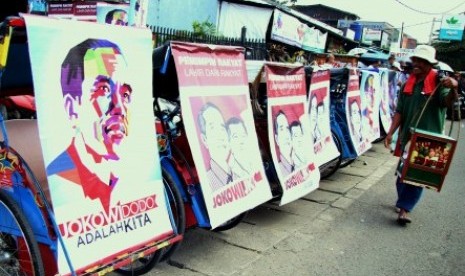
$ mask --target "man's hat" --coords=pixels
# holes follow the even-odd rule
[[[436,51],[434,47],[427,45],[420,45],[418,46],[417,46],[410,58],[414,57],[422,59],[427,61],[432,64],[436,64],[438,61],[435,59]]]
[[[401,66],[399,62],[395,61],[394,61],[392,65],[392,67],[394,67],[400,71],[403,71]]]

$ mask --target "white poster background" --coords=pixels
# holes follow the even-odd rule
[[[155,195],[158,207],[146,213],[151,222],[142,225],[138,221],[136,229],[116,228],[124,220],[118,220],[106,225],[63,239],[74,270],[85,268],[107,257],[123,253],[129,248],[147,243],[161,235],[172,232],[171,224],[167,213],[156,139],[153,133],[152,95],[146,91],[151,91],[152,49],[150,31],[119,26],[24,15],[27,27],[41,144],[46,167],[69,146],[73,133],[64,107],[62,89],[60,84],[61,64],[70,49],[90,37],[109,40],[117,44],[125,58],[128,66],[125,76],[127,82],[131,84],[133,91],[131,105],[130,134],[126,137],[119,161],[113,163],[110,170],[118,174],[119,180],[111,192],[110,207],[118,209],[120,205],[127,204],[148,196]],[[100,201],[85,197],[81,187],[57,175],[50,175],[48,179],[56,223],[65,225],[69,222],[76,222],[75,226],[80,225],[77,221],[86,216],[100,217],[105,212]],[[61,275],[69,274],[70,270],[64,256],[62,246],[58,242],[58,268]],[[119,231],[111,233],[110,227]],[[88,243],[90,236],[94,240]],[[79,239],[85,243],[79,245]]]
[[[381,99],[380,74],[377,72],[366,70],[361,70],[362,73],[360,85],[360,93],[363,104],[365,108],[363,112],[364,116],[368,119],[369,133],[368,139],[372,142],[380,137],[380,107]]]
[[[320,175],[318,165],[314,162],[315,158],[312,148],[307,145],[313,145],[312,141],[311,128],[309,124],[309,119],[307,111],[308,109],[306,102],[306,93],[299,95],[294,95],[275,97],[270,96],[270,90],[268,85],[273,77],[269,72],[266,72],[268,96],[267,107],[268,127],[268,137],[274,165],[283,190],[280,205],[284,205],[302,197],[319,187]],[[293,136],[292,139],[292,150],[295,156],[296,151],[302,158],[305,162],[295,166],[295,170],[285,175],[281,168],[280,159],[275,149],[280,147],[276,142],[274,129],[275,121],[273,109],[283,109],[293,105],[296,107],[302,106],[303,110],[299,118],[293,118],[300,122],[302,130],[302,136],[297,142]],[[281,66],[286,67],[300,67],[275,63],[267,63],[264,67],[271,66],[277,68]],[[301,74],[303,76],[301,84],[305,88],[305,74],[303,68]],[[292,136],[291,127],[292,122],[288,120],[289,126],[289,131]],[[278,87],[282,83],[275,82]],[[297,85],[297,80],[295,83],[290,83]],[[286,93],[285,88],[282,92]],[[291,78],[295,75],[290,75]],[[287,114],[288,118],[291,115]],[[280,75],[285,77],[287,75]]]
[[[264,203],[272,198],[271,189],[265,174],[257,139],[250,101],[244,55],[239,59],[235,56],[230,57],[236,61],[241,61],[241,67],[231,66],[235,63],[220,67],[219,59],[225,60],[229,58],[227,51],[223,51],[222,47],[227,48],[227,46],[212,46],[183,43],[179,43],[179,53],[172,49],[178,75],[183,120],[189,144],[199,178],[210,221],[211,227],[215,228],[234,217],[259,205]],[[199,132],[199,106],[194,106],[193,102],[212,102],[219,108],[225,122],[229,119],[224,115],[229,112],[242,119],[247,131],[247,140],[248,149],[245,154],[241,153],[242,159],[248,159],[249,163],[246,167],[250,173],[247,177],[234,178],[232,183],[223,184],[219,187],[213,187],[208,173],[210,169],[205,163],[206,155],[201,136]],[[216,75],[230,70],[239,70],[240,77],[223,77]],[[240,114],[236,114],[231,110],[240,110]],[[229,97],[231,101],[225,101]],[[229,81],[228,85],[224,80]]]
[[[317,125],[320,133],[319,139],[314,144],[311,138],[315,155],[315,161],[319,167],[320,166],[332,160],[340,155],[331,133],[330,118],[330,70],[322,70],[320,71],[314,71],[312,74],[311,83],[309,89],[309,96],[307,100],[308,109],[307,107],[309,119],[310,133],[315,133],[315,124]],[[313,117],[312,112],[315,111],[318,113],[318,109],[313,107],[314,102],[314,94],[317,100],[318,98],[318,103],[323,104],[323,116],[318,115],[317,117]],[[316,122],[313,118],[316,118]]]

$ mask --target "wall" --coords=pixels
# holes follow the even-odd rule
[[[149,0],[147,25],[154,26],[167,27],[182,30],[192,30],[192,22],[195,20],[202,22],[208,19],[208,21],[217,25],[217,17],[219,1],[217,0],[184,0],[180,1],[166,0]]]

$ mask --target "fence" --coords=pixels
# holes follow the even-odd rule
[[[154,43],[154,47],[159,47],[170,41],[179,41],[201,43],[220,45],[242,46],[246,49],[245,58],[251,60],[266,60],[268,56],[267,46],[265,40],[255,39],[251,39],[231,38],[213,35],[198,35],[191,31],[179,30],[155,26],[149,26],[152,31]]]

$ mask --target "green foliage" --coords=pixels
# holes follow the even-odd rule
[[[446,22],[449,24],[453,24],[451,25],[456,24],[457,24],[459,20],[454,17],[450,17],[452,18],[446,19]]]
[[[208,35],[216,35],[217,33],[216,27],[215,24],[209,21],[209,18],[205,19],[207,20],[202,21],[194,20],[192,24],[193,31],[195,36],[199,36],[202,37]]]

